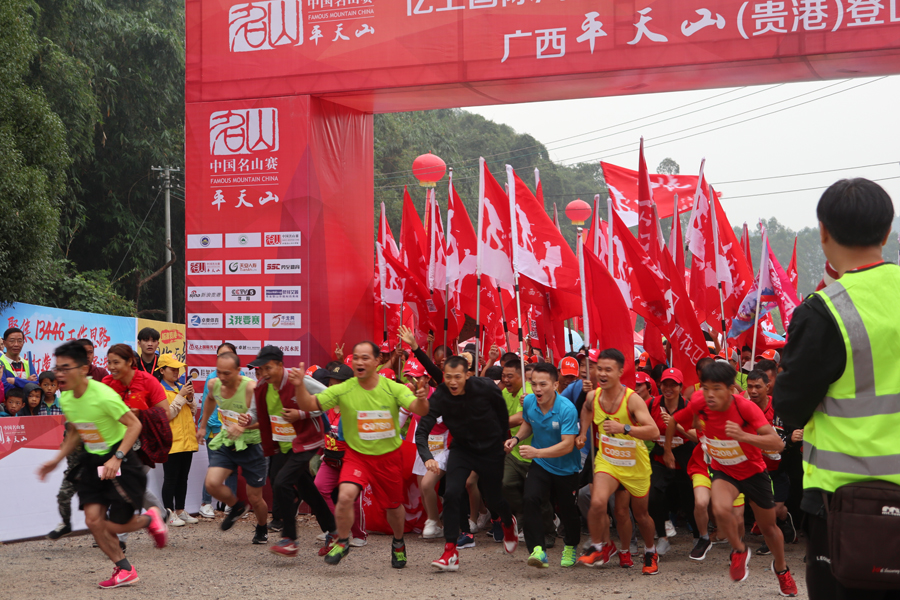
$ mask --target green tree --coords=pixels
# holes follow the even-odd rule
[[[59,222],[59,203],[65,187],[66,170],[70,163],[63,123],[53,111],[42,89],[27,81],[28,67],[37,54],[37,40],[33,30],[33,17],[28,11],[29,4],[23,0],[7,0],[0,4],[0,214],[4,225],[0,251],[0,305],[18,301],[36,292],[35,279],[23,275],[42,271],[48,264]]]
[[[661,161],[657,168],[657,174],[663,174],[676,175],[680,173],[680,167],[678,163],[672,159],[667,157]]]

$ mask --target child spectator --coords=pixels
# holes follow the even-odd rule
[[[43,392],[40,386],[34,383],[29,382],[23,389],[24,395],[24,403],[23,408],[19,411],[18,416],[39,416],[42,402]]]
[[[51,371],[45,371],[40,374],[39,379],[39,384],[43,393],[42,402],[40,408],[41,410],[40,415],[61,415],[62,411],[59,405],[58,398],[59,398],[58,385],[55,374]]]
[[[0,417],[5,417],[16,416],[22,409],[24,405],[24,390],[21,388],[10,388],[5,395],[4,411],[0,411]]]

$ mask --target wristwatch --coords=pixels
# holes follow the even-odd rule
[[[512,436],[516,441],[517,444],[521,441],[519,437],[517,436]]]
[[[114,455],[116,459],[123,460],[125,456],[125,455],[121,450],[117,450]]]
[[[624,434],[626,435],[630,435],[631,429],[632,429],[630,425],[624,425]]]

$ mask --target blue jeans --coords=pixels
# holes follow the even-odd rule
[[[235,471],[226,479],[225,484],[235,495],[237,491],[237,472]],[[202,494],[202,504],[211,504],[212,500],[211,495],[207,491],[204,484]],[[208,456],[212,454],[207,445],[207,450]]]

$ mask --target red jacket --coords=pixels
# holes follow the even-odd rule
[[[292,442],[292,450],[297,453],[313,450],[324,446],[324,427],[319,413],[311,413],[304,411],[300,411],[300,419],[292,424],[296,435]],[[272,437],[272,427],[266,397],[270,383],[265,385],[257,385],[254,394],[256,404],[261,440],[265,456],[272,456],[281,450]],[[288,382],[288,373],[286,368],[279,391],[280,400],[284,408],[298,409],[294,396],[295,392],[294,386]]]

